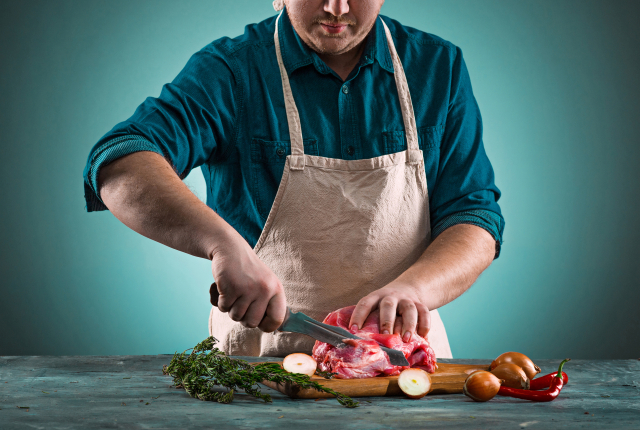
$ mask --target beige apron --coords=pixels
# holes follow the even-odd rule
[[[396,83],[400,100],[407,139],[407,150],[370,159],[352,160],[333,159],[305,154],[299,116],[282,58],[278,35],[279,16],[276,21],[274,40],[281,75],[291,142],[291,155],[287,156],[282,179],[262,233],[254,249],[257,255],[278,277],[283,284],[288,305],[295,311],[300,311],[321,322],[332,311],[357,303],[361,298],[393,281],[418,259],[430,242],[430,225],[427,186],[422,152],[419,148],[413,108],[404,72],[387,26],[383,23],[394,66]],[[253,356],[283,356],[295,352],[311,353],[315,340],[305,335],[279,332],[267,333],[243,327],[213,306],[209,320],[209,333],[221,341],[220,348],[230,355]],[[431,310],[431,331],[428,337],[437,357],[450,359],[451,353],[445,329],[437,310]]]

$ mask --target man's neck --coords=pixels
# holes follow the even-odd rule
[[[329,67],[341,77],[344,82],[351,72],[359,62],[366,44],[367,38],[365,38],[361,43],[349,51],[338,55],[331,55],[318,53],[318,57],[323,60],[328,67]]]

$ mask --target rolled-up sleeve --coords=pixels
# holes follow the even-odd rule
[[[470,224],[479,226],[489,232],[496,241],[496,259],[499,255],[504,227],[504,222],[498,202],[501,193],[495,184],[494,171],[484,149],[482,137],[482,122],[479,108],[473,94],[469,75],[460,49],[456,48],[453,60],[449,108],[441,148],[437,178],[430,201],[432,234],[434,238],[447,228],[457,224]]]
[[[192,56],[185,67],[171,83],[164,85],[159,97],[149,97],[140,105],[129,119],[118,124],[99,140],[90,152],[83,174],[85,191],[86,208],[88,212],[107,209],[100,198],[97,180],[100,168],[116,159],[137,151],[150,151],[162,154],[182,179],[192,170],[201,165],[221,151],[221,146],[233,144],[235,134],[236,102],[236,82],[233,65],[229,57],[213,43]]]

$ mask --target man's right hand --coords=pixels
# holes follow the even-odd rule
[[[262,262],[244,239],[237,233],[216,244],[216,248],[212,255],[212,273],[217,285],[219,296],[217,305],[220,311],[227,312],[232,320],[239,322],[245,327],[250,328],[256,327],[265,332],[273,332],[283,323],[286,312],[286,301],[284,291],[281,283],[275,274]]]
[[[268,332],[276,330],[284,320],[286,309],[286,302],[282,285],[276,276],[258,257],[241,235],[217,214],[196,197],[178,177],[173,169],[162,156],[153,152],[136,152],[113,161],[100,170],[98,184],[102,200],[113,214],[126,225],[140,234],[178,250],[212,260],[212,271],[220,292],[219,308],[247,327],[257,327]]]

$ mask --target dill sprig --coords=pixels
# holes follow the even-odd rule
[[[267,402],[272,402],[271,396],[260,391],[259,383],[266,380],[278,383],[289,383],[297,385],[304,390],[310,388],[334,395],[340,404],[349,408],[359,407],[359,403],[347,396],[312,381],[308,375],[287,372],[277,363],[261,363],[255,366],[244,360],[231,358],[214,346],[219,341],[211,336],[189,349],[181,353],[175,353],[169,365],[163,367],[163,373],[172,376],[175,386],[184,388],[189,395],[204,401],[216,401],[222,403],[229,403],[233,400],[235,391],[243,390],[248,394]],[[216,386],[227,388],[226,392],[215,391]],[[322,375],[326,377],[333,375]]]

